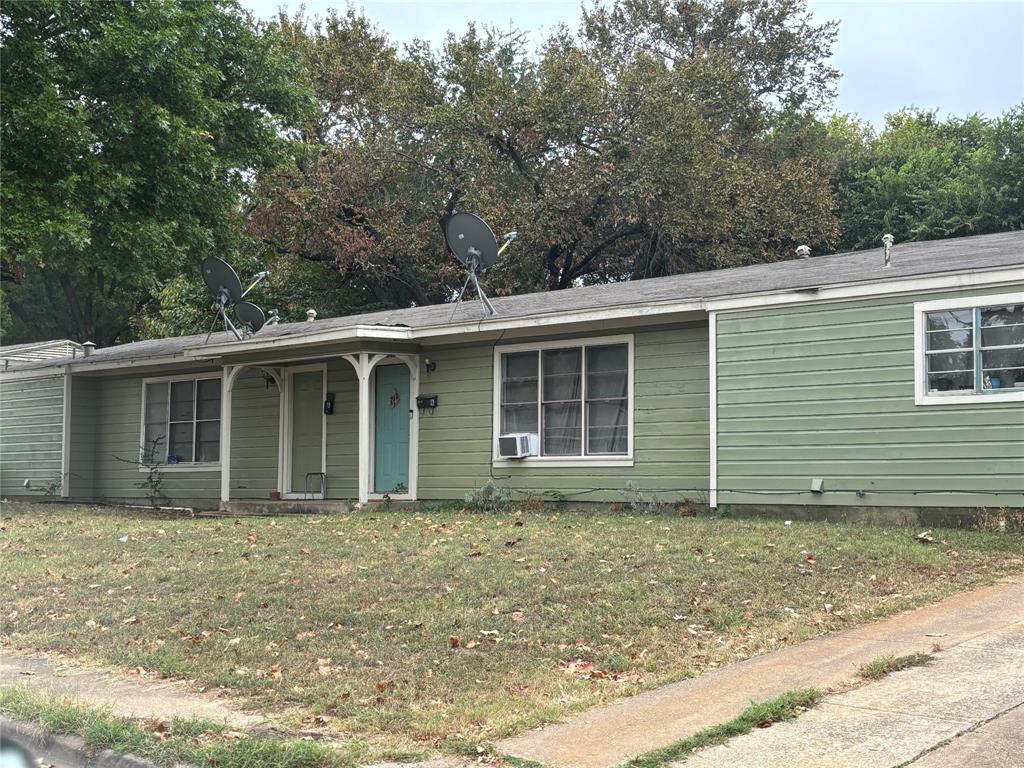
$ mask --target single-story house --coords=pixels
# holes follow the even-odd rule
[[[7,498],[48,492],[70,499],[138,503],[146,498],[147,462],[158,462],[164,491],[172,503],[211,508],[280,495],[284,500],[456,500],[490,480],[521,495],[578,502],[623,501],[638,493],[668,501],[784,508],[1024,508],[1024,232],[895,245],[888,267],[883,248],[706,272],[494,299],[493,317],[471,301],[269,326],[241,341],[225,333],[145,341],[35,361],[9,363],[0,373],[0,493]]]

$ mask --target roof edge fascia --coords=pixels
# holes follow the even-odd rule
[[[171,356],[91,363],[84,360],[56,362],[50,367],[18,371],[0,371],[0,378],[9,380],[52,377],[68,371],[81,372],[214,360],[222,355],[299,347],[311,344],[358,340],[399,341],[423,341],[525,328],[549,328],[553,325],[568,325],[604,320],[672,315],[690,312],[728,312],[896,295],[928,291],[1004,285],[1023,281],[1021,265],[953,271],[940,274],[894,277],[884,281],[865,281],[825,285],[796,290],[757,292],[711,300],[700,299],[672,300],[593,308],[571,312],[555,312],[498,320],[479,319],[452,325],[436,325],[415,329],[405,326],[356,325],[307,334],[185,348],[181,353]]]
[[[50,366],[21,370],[0,371],[0,380],[52,378],[67,373],[81,373],[169,365],[196,365],[216,360],[216,357],[203,356],[185,357],[179,353],[173,356],[141,357],[105,362],[90,363],[81,359],[74,361],[65,359]]]

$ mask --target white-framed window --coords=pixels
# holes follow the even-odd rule
[[[616,466],[633,464],[633,335],[624,335],[502,346],[495,348],[494,369],[494,462],[505,463],[498,453],[498,436],[516,433],[537,434],[538,455],[515,461],[560,465]]]
[[[1024,292],[915,303],[915,403],[921,405],[975,403],[1024,399]]]
[[[184,377],[148,379],[143,381],[143,396],[141,438],[140,442],[142,459],[147,460],[151,457],[169,467],[194,468],[208,468],[218,466],[220,458],[221,379],[219,375],[199,375]]]

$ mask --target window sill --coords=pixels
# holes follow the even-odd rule
[[[165,472],[220,472],[221,468],[221,464],[218,462],[214,463],[193,463],[171,464],[160,464],[155,467],[156,471]],[[150,471],[148,468],[140,466],[137,470],[141,473],[146,473]]]
[[[981,404],[992,402],[1013,402],[1024,401],[1024,388],[1008,389],[998,392],[994,391],[982,394],[977,393],[941,395],[929,394],[918,395],[915,399],[915,406]]]
[[[518,467],[537,468],[580,468],[603,467],[631,467],[635,464],[632,456],[618,456],[613,457],[529,457],[522,459],[512,459],[492,457],[492,463],[493,467],[510,468]]]

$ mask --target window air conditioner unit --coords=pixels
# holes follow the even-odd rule
[[[501,458],[521,459],[526,457],[538,455],[539,443],[539,436],[535,433],[512,433],[499,436],[498,441],[498,453]]]

